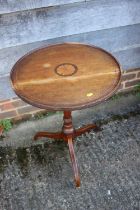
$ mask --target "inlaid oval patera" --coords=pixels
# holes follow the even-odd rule
[[[69,63],[65,63],[58,65],[55,69],[56,74],[58,74],[60,76],[70,76],[74,75],[77,71],[78,69],[76,65]]]

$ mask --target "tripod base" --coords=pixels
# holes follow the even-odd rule
[[[73,141],[75,137],[79,136],[84,133],[87,132],[88,132],[92,129],[97,130],[99,130],[97,126],[94,124],[89,125],[82,127],[84,128],[80,128],[76,130],[75,130],[72,124],[72,119],[71,112],[69,111],[64,111],[64,122],[62,130],[62,132],[53,133],[49,132],[39,132],[34,136],[34,140],[36,140],[41,137],[46,137],[56,139],[62,139],[68,143],[69,151],[72,164],[74,175],[76,187],[80,187],[80,179],[77,162],[74,150]]]

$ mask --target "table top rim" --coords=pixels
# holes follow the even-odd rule
[[[116,57],[109,52],[102,48],[98,47],[94,45],[82,43],[76,42],[63,42],[61,43],[45,45],[41,47],[39,47],[30,51],[21,57],[13,66],[10,73],[10,79],[11,85],[13,89],[17,96],[27,103],[31,105],[39,108],[48,110],[53,111],[58,111],[77,110],[87,108],[98,104],[106,100],[112,96],[118,89],[120,85],[121,81],[121,75],[122,69],[120,64]],[[79,45],[95,48],[104,52],[105,53],[106,53],[112,57],[118,66],[119,70],[118,76],[119,76],[118,82],[114,88],[107,94],[96,100],[91,101],[86,103],[81,103],[74,105],[70,105],[68,106],[64,105],[64,107],[61,103],[61,106],[52,104],[46,104],[35,102],[28,98],[22,95],[19,90],[17,90],[14,86],[12,81],[13,81],[14,70],[15,68],[20,62],[21,61],[29,55],[30,55],[35,52],[39,51],[46,48],[53,47],[60,45],[63,45],[61,44]]]

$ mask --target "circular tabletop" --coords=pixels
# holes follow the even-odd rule
[[[11,79],[13,88],[16,94],[21,98],[28,103],[37,107],[42,108],[49,110],[73,110],[80,109],[94,105],[108,98],[113,95],[118,88],[120,83],[121,73],[120,66],[116,59],[109,53],[102,49],[97,47],[78,43],[63,43],[61,44],[53,45],[40,48],[28,53],[19,60],[17,62],[12,69],[11,74]]]

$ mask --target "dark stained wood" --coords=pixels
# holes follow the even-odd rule
[[[60,133],[39,132],[34,136],[34,140],[36,140],[40,137],[47,137],[57,139],[62,139],[68,143],[69,150],[72,163],[76,187],[80,187],[80,178],[75,154],[73,144],[74,138],[86,132],[88,132],[92,129],[97,130],[97,126],[94,124],[85,126],[85,127],[75,130],[72,121],[71,110],[80,109],[94,105],[108,98],[116,91],[119,86],[121,78],[121,73],[120,66],[116,59],[109,53],[97,47],[76,43],[63,43],[65,44],[60,44],[42,48],[34,51],[26,55],[17,62],[13,68],[11,74],[11,79],[15,93],[25,101],[35,106],[52,110],[64,110],[64,124]]]
[[[63,134],[58,132],[57,133],[53,133],[47,132],[42,131],[42,132],[35,133],[37,134],[34,136],[34,140],[36,140],[41,137],[46,137],[56,139],[62,139],[63,138]]]
[[[11,75],[12,84],[16,94],[24,100],[32,105],[49,110],[71,110],[80,109],[94,105],[111,96],[118,87],[120,80],[121,73],[120,72],[120,66],[116,60],[112,55],[105,51],[99,48],[92,46],[76,43],[64,43],[41,48],[30,53],[21,58],[15,65],[12,70]]]
[[[72,116],[70,111],[64,111],[64,115],[63,119],[64,123],[62,129],[62,130],[65,136],[66,134],[66,136],[69,135],[73,135],[74,133],[74,128],[72,122]]]
[[[75,180],[76,187],[80,187],[80,178],[78,170],[77,162],[73,146],[73,140],[71,136],[69,136],[68,139],[68,143],[70,155],[73,168]]]
[[[91,125],[87,125],[83,127],[76,130],[74,136],[75,137],[79,136],[85,133],[86,132],[88,132],[93,129],[94,131],[98,131],[101,129],[99,128],[98,127],[96,124],[89,124]]]
[[[79,175],[77,162],[74,150],[73,144],[74,138],[86,132],[89,132],[91,129],[98,130],[98,127],[94,124],[85,126],[85,127],[75,130],[72,123],[72,116],[70,111],[64,111],[64,119],[63,117],[64,123],[62,128],[62,132],[58,133],[43,132],[39,132],[34,136],[34,140],[36,140],[41,137],[46,137],[50,138],[57,139],[57,140],[62,139],[68,143],[69,150],[72,163],[73,170],[74,174],[76,187],[79,187],[80,185],[80,177]]]

